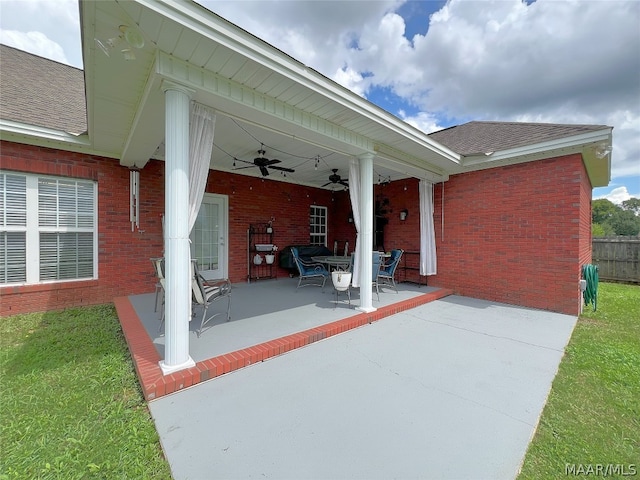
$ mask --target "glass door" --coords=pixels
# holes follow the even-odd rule
[[[227,248],[228,242],[227,197],[222,195],[205,194],[195,224],[190,236],[191,242],[191,258],[197,260],[198,269],[205,279],[227,278],[228,274],[227,267],[228,252]]]

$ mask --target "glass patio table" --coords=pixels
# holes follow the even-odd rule
[[[329,270],[333,267],[335,271],[336,270],[347,270],[351,263],[351,256],[315,256],[311,257],[313,261],[327,265]]]

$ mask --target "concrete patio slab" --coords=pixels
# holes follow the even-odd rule
[[[231,322],[226,322],[226,315],[222,315],[198,338],[195,322],[190,323],[189,351],[196,365],[165,376],[158,365],[164,354],[164,337],[159,331],[159,311],[155,311],[155,294],[148,294],[114,298],[114,303],[146,400],[152,400],[315,342],[451,294],[450,290],[425,286],[405,285],[397,292],[381,292],[375,303],[377,310],[373,312],[360,312],[355,308],[357,303],[348,304],[346,299],[336,299],[330,286],[323,292],[318,286],[296,290],[296,279],[286,278],[249,284],[233,285]],[[351,296],[358,303],[358,293],[356,289]],[[217,308],[226,312],[226,304]]]
[[[211,328],[207,328],[199,338],[196,334],[198,321],[192,322],[188,348],[191,356],[197,362],[311,328],[356,315],[361,312],[355,309],[359,303],[359,289],[352,289],[350,305],[344,292],[337,299],[330,280],[324,289],[313,286],[296,289],[298,278],[284,278],[232,285],[231,321],[227,323],[225,315],[221,315],[210,322]],[[161,357],[164,358],[164,334],[159,331],[159,313],[154,311],[155,294],[129,296],[131,302]],[[398,293],[385,287],[378,299],[374,291],[373,304],[377,308],[405,301],[440,289],[404,283],[399,286]],[[226,311],[226,301],[208,307],[211,313]],[[200,307],[196,307],[197,319],[201,314]]]
[[[375,479],[406,478],[453,479],[512,479],[516,476],[541,413],[564,350],[576,321],[575,317],[454,296],[449,296],[343,333],[156,400],[149,405],[175,479],[233,479],[256,478],[295,479]]]

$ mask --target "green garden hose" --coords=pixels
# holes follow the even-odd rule
[[[598,277],[598,266],[596,265],[586,264],[582,266],[582,277],[586,282],[586,288],[583,293],[585,306],[588,306],[590,303],[593,304],[593,310],[596,311],[597,303],[597,294],[599,278]]]

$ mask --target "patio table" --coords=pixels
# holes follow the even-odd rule
[[[335,270],[347,270],[351,262],[351,256],[315,256],[311,258],[313,261],[327,265],[329,268],[334,267]]]

